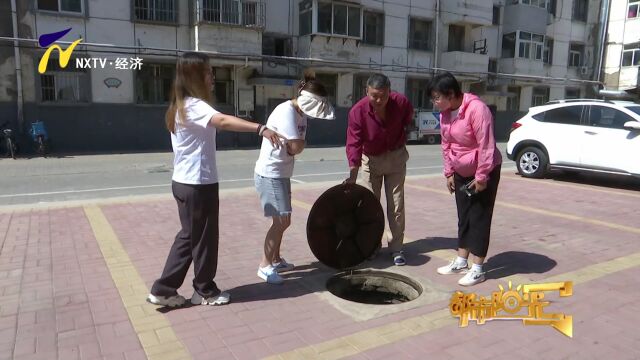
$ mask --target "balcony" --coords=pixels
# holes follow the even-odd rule
[[[258,1],[244,1],[222,0],[202,0],[202,5],[201,18],[204,22],[238,26],[262,29],[265,27],[265,3]]]
[[[450,69],[455,71],[470,72],[486,73],[488,70],[489,56],[485,54],[459,51],[444,52],[441,57],[441,65],[443,68]]]
[[[499,66],[500,72],[504,73],[515,74],[529,75],[540,76],[544,76],[545,74],[543,61],[539,60],[535,60],[524,58],[504,58],[499,60]]]
[[[509,33],[518,30],[540,34],[547,34],[547,26],[549,18],[549,14],[546,8],[542,7],[523,4],[511,4],[504,7],[503,33]]]
[[[299,37],[298,42],[298,56],[304,57],[319,58],[327,60],[350,61],[357,61],[359,52],[358,44],[359,40],[348,38],[339,38],[326,35],[313,35]]]
[[[441,2],[441,16],[443,23],[448,24],[456,23],[457,24],[469,24],[483,26],[488,26],[492,25],[493,7],[493,0],[449,0]]]

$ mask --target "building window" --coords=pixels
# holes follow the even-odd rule
[[[498,71],[498,63],[497,59],[489,59],[488,66],[488,72],[493,73],[497,73]]]
[[[433,109],[433,105],[431,101],[431,97],[427,91],[429,83],[428,79],[411,78],[407,78],[406,94],[411,103],[415,108],[423,110],[429,110]]]
[[[292,42],[290,38],[276,37],[275,36],[263,35],[262,38],[262,55],[283,56],[292,56]]]
[[[202,13],[204,21],[225,24],[251,26],[263,26],[263,20],[260,14],[261,6],[260,8],[258,2],[252,1],[228,0],[203,0],[203,8]],[[155,0],[159,2],[164,0]]]
[[[629,0],[628,6],[627,17],[629,19],[631,19],[638,18],[639,14],[640,0]]]
[[[136,71],[136,95],[138,104],[164,104],[168,103],[175,72],[175,65],[163,64],[145,64],[137,73]]]
[[[367,81],[370,75],[364,75],[360,74],[354,76],[353,102],[354,104],[366,96],[367,85]]]
[[[581,97],[579,88],[565,88],[565,99],[578,99]]]
[[[306,35],[311,34],[312,30],[312,9],[313,5],[312,0],[305,0],[300,2],[299,7],[299,35]]]
[[[520,3],[521,4],[533,6],[537,7],[546,8],[547,6],[547,0],[512,0],[512,2],[510,3],[516,4]]]
[[[519,111],[520,101],[520,87],[508,87],[507,90],[509,94],[507,98],[506,110],[511,111]]]
[[[510,33],[503,35],[502,46],[502,58],[514,58],[515,56],[516,40],[516,32],[512,32],[514,33]]]
[[[549,14],[551,14],[555,16],[556,14],[557,3],[556,0],[549,0],[547,4],[547,9]]]
[[[628,44],[623,46],[622,66],[636,66],[640,65],[640,43],[634,43],[632,44]]]
[[[361,36],[361,29],[360,22],[362,9],[359,7],[336,3],[318,2],[318,13],[317,24],[318,28],[317,33],[346,36],[360,38]]]
[[[37,0],[37,5],[39,10],[54,11],[59,12],[63,12],[82,13],[83,8],[82,4],[83,0]]]
[[[134,7],[135,20],[167,22],[176,22],[176,10],[174,0],[135,0]]]
[[[573,10],[572,15],[573,13],[572,19],[576,21],[580,21],[585,22],[587,21],[588,11],[588,1],[590,0],[573,0]]]
[[[316,80],[320,82],[320,83],[324,85],[328,93],[328,99],[331,104],[336,104],[337,79],[337,75],[331,74],[316,74]]]
[[[432,25],[431,21],[422,20],[418,19],[412,18],[410,20],[409,43],[409,48],[413,49],[429,51],[431,50],[432,43],[431,39]]]
[[[86,71],[76,70],[68,67],[64,70],[58,69],[60,71],[47,71],[46,74],[40,75],[41,93],[41,102],[54,102],[77,103],[88,102],[88,92],[87,75]],[[51,68],[51,62],[49,67]]]
[[[502,58],[512,58],[516,57],[537,60],[543,60],[544,42],[544,36],[527,32],[519,31],[503,35],[502,50]]]
[[[500,23],[500,15],[501,11],[499,10],[502,9],[498,6],[493,6],[492,25],[499,25]]]
[[[384,14],[380,13],[372,12],[365,11],[363,16],[364,22],[364,26],[363,43],[372,45],[383,46],[384,44]]]
[[[449,25],[448,44],[448,52],[457,51],[464,51],[465,27],[457,25]]]
[[[543,105],[549,101],[549,93],[550,91],[548,87],[534,87],[533,89],[532,100],[532,106],[538,106]]]
[[[543,56],[543,61],[545,64],[552,65],[553,63],[553,54],[554,40],[551,38],[547,37],[546,36],[545,41]]]
[[[572,43],[570,44],[569,53],[569,59],[568,66],[573,67],[578,67],[584,65],[583,62],[584,52],[585,46],[582,44]]]
[[[231,69],[223,67],[213,67],[212,70],[215,78],[214,85],[214,97],[216,105],[226,105],[233,106],[234,102],[234,87]]]
[[[544,36],[542,35],[519,31],[518,42],[518,57],[536,60],[542,60],[543,51],[544,43]]]

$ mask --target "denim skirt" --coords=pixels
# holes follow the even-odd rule
[[[265,177],[255,174],[254,178],[255,182],[255,186],[259,196],[265,217],[283,216],[290,215],[292,211],[291,200],[291,183],[289,178],[271,178]]]

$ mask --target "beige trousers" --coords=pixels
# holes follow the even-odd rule
[[[405,225],[404,186],[406,174],[406,164],[409,156],[406,146],[402,148],[379,155],[375,156],[362,155],[362,175],[363,185],[373,192],[380,201],[382,184],[384,183],[387,207],[387,217],[390,231],[392,236],[388,243],[389,249],[393,252],[401,251],[403,245]]]

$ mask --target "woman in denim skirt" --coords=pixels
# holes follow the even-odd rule
[[[307,72],[304,80],[300,82],[298,96],[277,106],[270,115],[266,124],[267,128],[280,134],[284,138],[282,147],[274,146],[271,142],[263,140],[259,158],[256,163],[255,170],[255,184],[265,216],[272,218],[272,223],[266,234],[264,244],[264,254],[257,272],[258,277],[271,284],[283,284],[283,279],[278,273],[293,270],[294,265],[286,261],[279,253],[284,232],[290,226],[292,209],[291,204],[291,184],[290,179],[293,173],[295,155],[301,153],[305,146],[305,138],[307,127],[307,117],[326,119],[335,119],[333,108],[327,99],[328,93],[325,87],[315,80],[315,76],[311,73]]]

